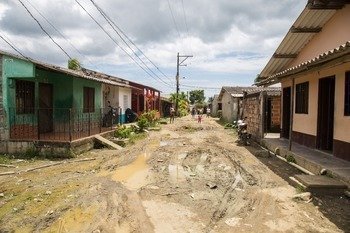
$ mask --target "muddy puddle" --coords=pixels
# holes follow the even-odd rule
[[[123,166],[117,169],[112,176],[112,180],[120,182],[130,190],[136,190],[148,184],[152,181],[152,175],[150,171],[147,163],[148,159],[152,156],[152,154],[160,145],[160,141],[153,141],[147,145],[142,153],[138,155],[136,159],[131,163],[125,166]]]

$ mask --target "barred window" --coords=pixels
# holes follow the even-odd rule
[[[344,108],[344,115],[346,116],[350,116],[350,71],[348,71],[347,73],[346,71],[345,78],[345,91]]]
[[[30,114],[34,113],[35,93],[35,83],[33,82],[28,81],[16,80],[16,113],[19,114]]]
[[[301,113],[308,114],[308,105],[309,87],[309,82],[305,82],[296,85],[296,102],[295,113]]]
[[[83,112],[86,113],[94,112],[95,110],[95,89],[93,88],[88,87],[84,87],[83,100]]]

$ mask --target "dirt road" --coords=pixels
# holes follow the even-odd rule
[[[160,132],[151,132],[147,138],[121,151],[95,150],[82,155],[78,158],[55,166],[13,175],[0,176],[0,232],[178,232],[342,232],[339,228],[325,217],[312,202],[296,201],[291,199],[298,191],[273,172],[253,155],[255,148],[237,146],[234,132],[225,129],[211,118],[204,118],[203,123],[199,124],[189,116],[181,119],[176,119],[174,124],[164,125]],[[18,168],[0,168],[0,172],[21,170],[46,164],[50,161],[22,161],[15,164]],[[73,162],[82,158],[97,158],[94,160]]]

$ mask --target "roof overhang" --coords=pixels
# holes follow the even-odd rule
[[[323,53],[312,59],[305,62],[299,64],[295,66],[284,70],[275,74],[274,74],[267,78],[255,84],[261,86],[265,86],[275,84],[280,82],[282,78],[291,77],[297,75],[303,74],[306,72],[311,72],[323,66],[335,65],[350,62],[350,40],[344,44],[336,48]]]
[[[309,0],[306,6],[299,16],[293,24],[284,38],[264,68],[259,75],[257,79],[258,80],[270,79],[274,75],[282,71],[295,59],[310,40],[317,34],[321,32],[325,24],[330,20],[337,10],[343,8],[346,4],[350,3],[350,0]]]

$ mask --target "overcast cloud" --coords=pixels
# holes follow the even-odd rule
[[[168,77],[167,79],[153,67],[153,71],[170,84],[169,78],[173,80],[176,72],[176,53],[193,54],[194,58],[187,60],[187,67],[181,67],[181,76],[186,76],[180,82],[185,85],[220,87],[224,85],[251,85],[254,79],[264,66],[292,24],[305,6],[307,1],[289,0],[183,0],[184,6],[180,0],[116,0],[95,0],[113,21],[117,24]],[[97,25],[80,7],[74,0],[30,0],[31,4],[35,7],[57,28],[69,39],[69,43],[58,34],[35,10],[26,0],[21,0],[60,45],[73,57],[77,57],[86,67],[155,87],[166,93],[173,92],[175,88],[171,89],[155,79],[151,78],[130,59]],[[40,29],[18,0],[0,0],[0,35],[4,36],[26,55],[39,60],[58,65],[65,66],[68,58]],[[89,0],[78,0],[89,11],[124,49],[128,49],[109,26]],[[4,41],[0,40],[0,49],[15,53]],[[207,97],[220,90],[205,90]],[[79,54],[70,44],[70,42],[84,55]],[[175,19],[174,23],[169,6],[169,2]],[[187,22],[186,26],[183,8],[185,11]]]

